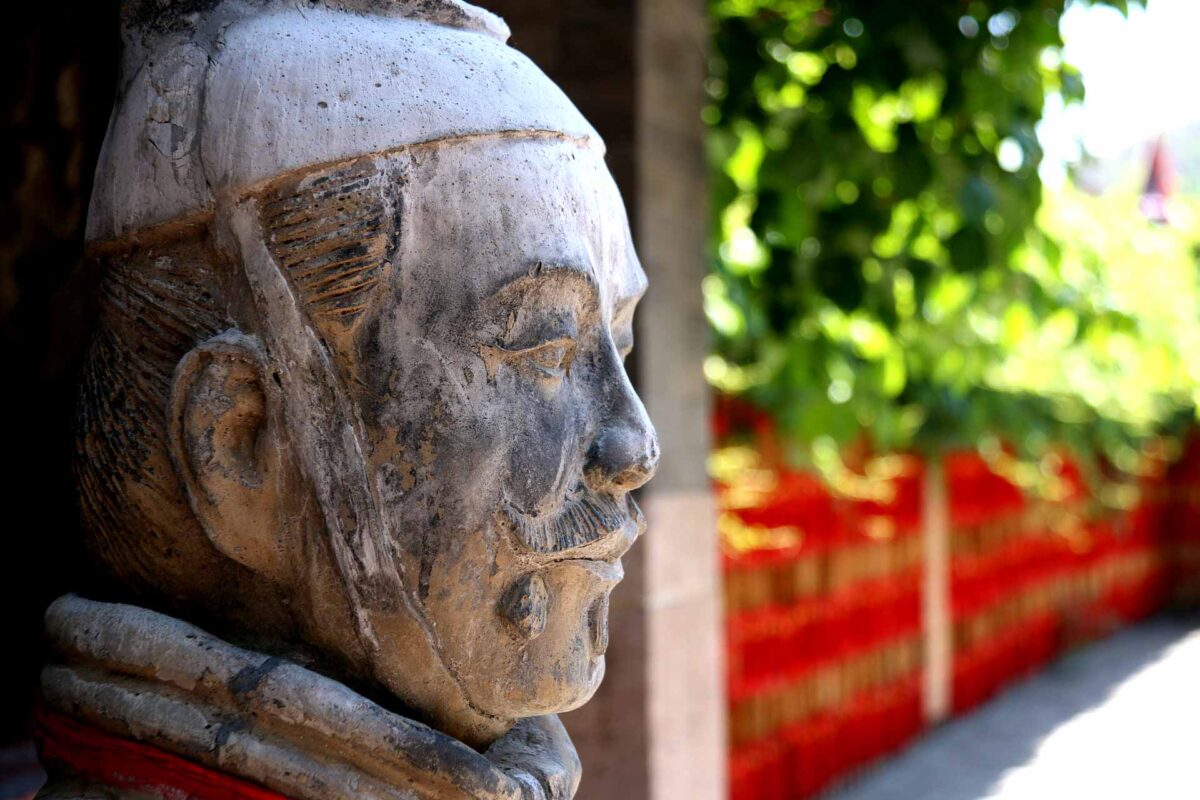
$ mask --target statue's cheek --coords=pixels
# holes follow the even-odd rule
[[[555,506],[565,494],[575,488],[580,479],[582,466],[581,445],[584,431],[570,387],[563,387],[560,391],[548,396],[539,389],[527,392],[515,402],[510,414],[505,417],[503,434],[497,437],[497,444],[506,450],[507,474],[504,488],[508,499],[526,513],[543,512]]]

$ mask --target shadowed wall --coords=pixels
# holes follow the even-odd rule
[[[4,434],[4,505],[7,517],[4,558],[0,558],[0,606],[8,612],[5,653],[8,679],[0,696],[0,738],[5,744],[28,736],[28,718],[42,656],[41,615],[49,601],[77,585],[77,504],[70,474],[74,389],[92,315],[95,282],[80,261],[84,222],[94,166],[107,124],[115,88],[118,44],[116,0],[75,0],[71,2],[18,4],[8,9],[0,49],[0,109],[4,115],[0,143],[0,349],[6,377],[0,397]]]

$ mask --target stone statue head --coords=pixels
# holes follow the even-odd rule
[[[651,477],[659,457],[655,433],[622,365],[633,343],[632,317],[646,283],[598,136],[559,90],[527,59],[504,44],[508,31],[495,16],[456,0],[142,0],[124,8],[125,58],[119,96],[100,161],[88,222],[89,249],[103,270],[101,318],[82,381],[77,459],[85,535],[107,589],[205,624],[235,639],[313,663],[477,747],[495,739],[518,718],[572,709],[588,699],[603,676],[608,594],[622,575],[620,559],[644,527],[630,493]]]

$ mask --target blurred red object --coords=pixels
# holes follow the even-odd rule
[[[724,519],[732,532],[724,554],[727,613],[728,678],[732,745],[730,777],[733,798],[809,798],[870,762],[897,750],[923,731],[921,654],[921,493],[923,465],[906,455],[903,469],[887,470],[889,488],[872,499],[839,495],[815,475],[782,467],[772,444],[757,461],[754,492],[740,492],[735,474],[718,487],[718,495],[740,500],[726,507]],[[971,710],[1013,681],[1039,670],[1067,646],[1112,632],[1173,602],[1200,601],[1200,442],[1194,442],[1171,470],[1155,469],[1135,487],[1139,501],[1123,512],[1102,506],[1091,496],[1078,466],[1061,453],[1042,465],[1054,482],[1047,496],[1030,495],[1004,476],[1005,455],[993,463],[972,452],[952,453],[944,461],[951,528],[950,584],[953,632],[952,706],[955,714]],[[717,430],[771,438],[771,422],[749,408],[732,405]]]

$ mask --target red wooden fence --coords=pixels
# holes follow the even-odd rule
[[[921,461],[911,457],[892,457],[886,471],[889,497],[869,501],[837,496],[813,475],[777,467],[741,469],[717,489],[722,502],[727,636],[731,796],[736,800],[780,800],[809,797],[858,768],[901,747],[923,730],[921,592]],[[950,517],[949,570],[953,660],[950,694],[954,714],[971,709],[1014,680],[1038,670],[1063,649],[1110,632],[1158,610],[1170,601],[1193,602],[1200,596],[1200,446],[1180,462],[1140,481],[1132,508],[1116,513],[1097,504],[1068,462],[1054,476],[1059,490],[1052,499],[1029,497],[975,453],[953,454],[944,460]]]

